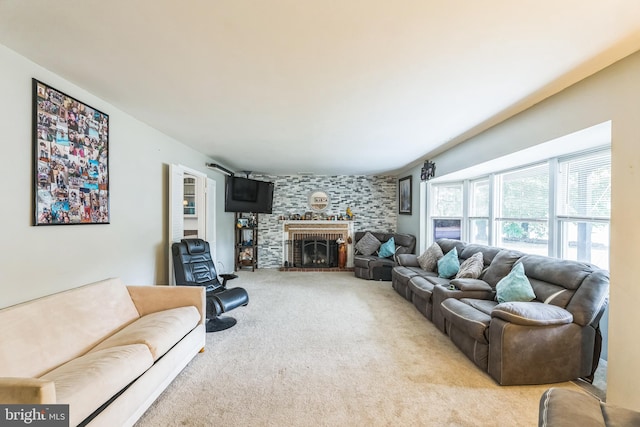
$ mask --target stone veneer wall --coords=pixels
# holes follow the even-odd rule
[[[327,215],[345,214],[347,207],[350,207],[354,215],[354,231],[367,230],[385,232],[395,232],[397,225],[397,178],[393,176],[297,176],[252,175],[251,178],[274,182],[273,214],[259,214],[258,243],[258,268],[278,268],[282,266],[282,222],[278,218],[283,214],[286,218],[293,214],[303,214],[308,211],[307,198],[312,191],[322,190],[330,196],[330,207],[326,210]]]

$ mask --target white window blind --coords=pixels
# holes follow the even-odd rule
[[[463,184],[459,182],[458,183],[442,184],[434,184],[432,187],[432,205],[431,212],[433,217],[461,217],[463,212]]]
[[[498,175],[498,181],[499,205],[497,219],[547,219],[549,214],[549,170],[548,163],[544,164],[508,172]]]
[[[489,183],[488,179],[479,180],[470,182],[469,217],[488,217],[489,213]]]
[[[558,215],[567,217],[578,218],[609,219],[610,215],[611,195],[611,159],[610,150],[578,158],[559,161],[558,208]]]

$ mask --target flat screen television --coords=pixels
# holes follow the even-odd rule
[[[274,184],[271,182],[255,180],[247,178],[232,176],[227,176],[225,182],[225,212],[232,212],[272,213],[273,194]]]

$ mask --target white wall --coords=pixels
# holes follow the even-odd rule
[[[433,158],[437,165],[437,175],[441,176],[545,142],[612,119],[612,199],[611,222],[611,259],[610,263],[611,281],[609,316],[608,379],[607,402],[640,411],[640,345],[637,328],[640,324],[640,281],[635,264],[640,257],[640,199],[637,194],[640,183],[640,53],[636,53],[554,96]],[[418,233],[417,220],[408,218],[399,222],[399,231]],[[403,175],[417,172],[420,167],[411,169]]]
[[[166,262],[168,255],[167,225],[168,163],[179,163],[207,174],[218,182],[217,188],[224,189],[223,175],[205,168],[205,163],[213,160],[144,124],[102,100],[10,50],[0,44],[0,144],[2,148],[0,174],[2,208],[0,212],[0,221],[3,238],[3,249],[0,258],[0,308],[9,305],[109,277],[121,277],[126,284],[164,284],[168,282]],[[109,158],[111,225],[32,226],[32,105],[31,78],[40,80],[110,115],[110,154]],[[233,215],[222,212],[224,191],[218,191],[218,256],[226,266],[232,265]]]

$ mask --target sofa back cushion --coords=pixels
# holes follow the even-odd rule
[[[498,252],[493,258],[490,264],[481,277],[482,279],[494,288],[500,280],[508,275],[511,271],[514,265],[520,258],[524,256],[524,253],[518,251],[503,249]]]
[[[488,267],[491,263],[494,258],[501,250],[500,248],[489,246],[469,243],[465,245],[463,250],[459,253],[460,259],[466,260],[473,256],[475,253],[481,252],[483,256],[484,267]]]
[[[409,234],[405,234],[397,233],[392,235],[394,239],[396,247],[396,254],[413,254],[415,250],[416,241],[416,237]]]
[[[565,308],[573,314],[574,322],[583,326],[590,323],[599,318],[607,303],[609,287],[609,273],[590,264],[574,261],[560,259],[538,255],[525,255],[520,259],[525,269],[525,273],[529,279],[536,295],[536,300],[542,302]]]
[[[140,316],[126,288],[119,279],[108,279],[13,306],[0,310],[0,343],[0,377],[38,377],[64,363],[85,353],[104,339]]]

